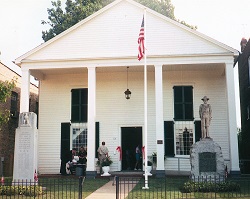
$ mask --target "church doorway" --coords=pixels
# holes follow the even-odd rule
[[[128,170],[126,171],[133,170],[134,170],[135,165],[136,161],[135,156],[135,150],[138,145],[140,145],[140,150],[142,146],[142,127],[121,127],[121,138],[122,156],[122,169],[123,171]],[[139,168],[142,169],[142,159],[141,159]]]

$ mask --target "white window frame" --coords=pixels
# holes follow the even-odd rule
[[[185,155],[180,153],[182,151],[178,151],[177,146],[177,137],[182,134],[185,130],[186,127],[187,129],[187,130],[190,134],[190,139],[192,139],[192,143],[190,143],[190,149],[193,143],[194,145],[195,139],[195,128],[194,121],[175,121],[174,126],[174,138],[175,156],[178,157],[187,157],[191,156],[189,154]],[[180,148],[181,149],[183,150],[184,145],[183,147],[182,144],[184,144],[179,142]]]
[[[87,134],[88,132],[87,123],[71,123],[71,127],[70,140],[70,145],[71,149],[74,148],[76,148],[77,151],[79,151],[80,147],[83,146],[87,148]],[[81,132],[82,132],[85,131],[86,133],[85,137],[86,139],[85,143],[79,144],[78,146],[74,146],[73,143],[74,139],[78,137],[76,136],[79,136]]]

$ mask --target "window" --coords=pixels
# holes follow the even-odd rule
[[[11,107],[10,109],[11,117],[16,117],[14,118],[18,117],[18,108],[17,110],[18,106],[17,108],[18,102],[18,93],[17,93],[13,91],[12,90],[11,97]]]
[[[164,121],[164,125],[165,149],[165,155],[170,157],[174,157],[176,155],[189,155],[190,151],[190,149],[193,143],[199,141],[201,137],[201,121]]]
[[[86,122],[87,122],[87,118],[88,102],[88,89],[73,89],[71,90],[72,96],[71,101],[72,99],[71,108],[71,122],[75,123]]]
[[[190,149],[193,144],[194,140],[194,136],[193,132],[194,124],[193,122],[175,122],[175,139],[176,155],[190,155]]]
[[[173,87],[174,91],[174,120],[177,121],[190,121],[194,119],[193,116],[193,87],[191,86],[175,86]]]
[[[88,134],[87,125],[85,124],[72,124],[72,148],[76,148],[76,149],[78,152],[81,146],[86,147],[87,147],[87,132]]]
[[[199,123],[194,123],[193,110],[193,86],[173,86],[174,104],[174,121],[164,121],[164,125],[165,147],[165,155],[167,156],[186,155],[190,155],[190,149],[194,142],[196,137],[196,127]],[[194,135],[195,132],[195,137]]]

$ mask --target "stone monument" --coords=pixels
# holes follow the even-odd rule
[[[210,138],[209,133],[209,128],[211,121],[212,115],[212,111],[211,106],[206,102],[210,99],[205,96],[200,100],[203,100],[204,104],[201,104],[199,108],[199,112],[201,120],[201,128],[202,136],[201,140],[192,145],[190,152],[191,174],[191,178],[196,181],[223,181],[225,172],[224,159],[222,153],[221,147]]]
[[[21,182],[26,183],[33,184],[37,183],[38,180],[37,175],[37,143],[38,139],[37,120],[37,116],[35,113],[31,112],[24,112],[19,114],[19,122],[17,130],[16,128],[15,141],[14,163],[13,178],[13,184]]]
[[[198,181],[216,181],[220,180],[220,181],[224,180],[224,170],[225,172],[224,159],[222,153],[221,147],[210,138],[203,138],[203,139],[195,143],[192,148],[190,153],[191,171],[191,176],[193,180]]]

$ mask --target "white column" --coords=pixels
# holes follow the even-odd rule
[[[88,157],[87,166],[87,171],[94,171],[96,170],[95,165],[95,151],[96,153],[95,146],[95,132],[96,112],[96,68],[94,67],[88,67],[88,133],[87,148],[88,152],[87,157]]]
[[[164,130],[163,111],[163,84],[162,69],[162,65],[156,65],[155,68],[155,98],[156,122],[156,130],[157,158],[157,170],[165,170],[164,163]]]
[[[29,69],[22,69],[22,73],[21,86],[21,90],[20,107],[20,113],[25,112],[29,112],[29,103],[30,87],[30,73]]]
[[[235,97],[234,77],[233,64],[233,60],[231,63],[227,63],[225,68],[226,74],[227,93],[228,103],[228,111],[229,129],[229,133],[230,151],[231,167],[231,171],[235,172],[239,172],[240,171],[239,164],[238,148],[237,131],[236,112]]]

